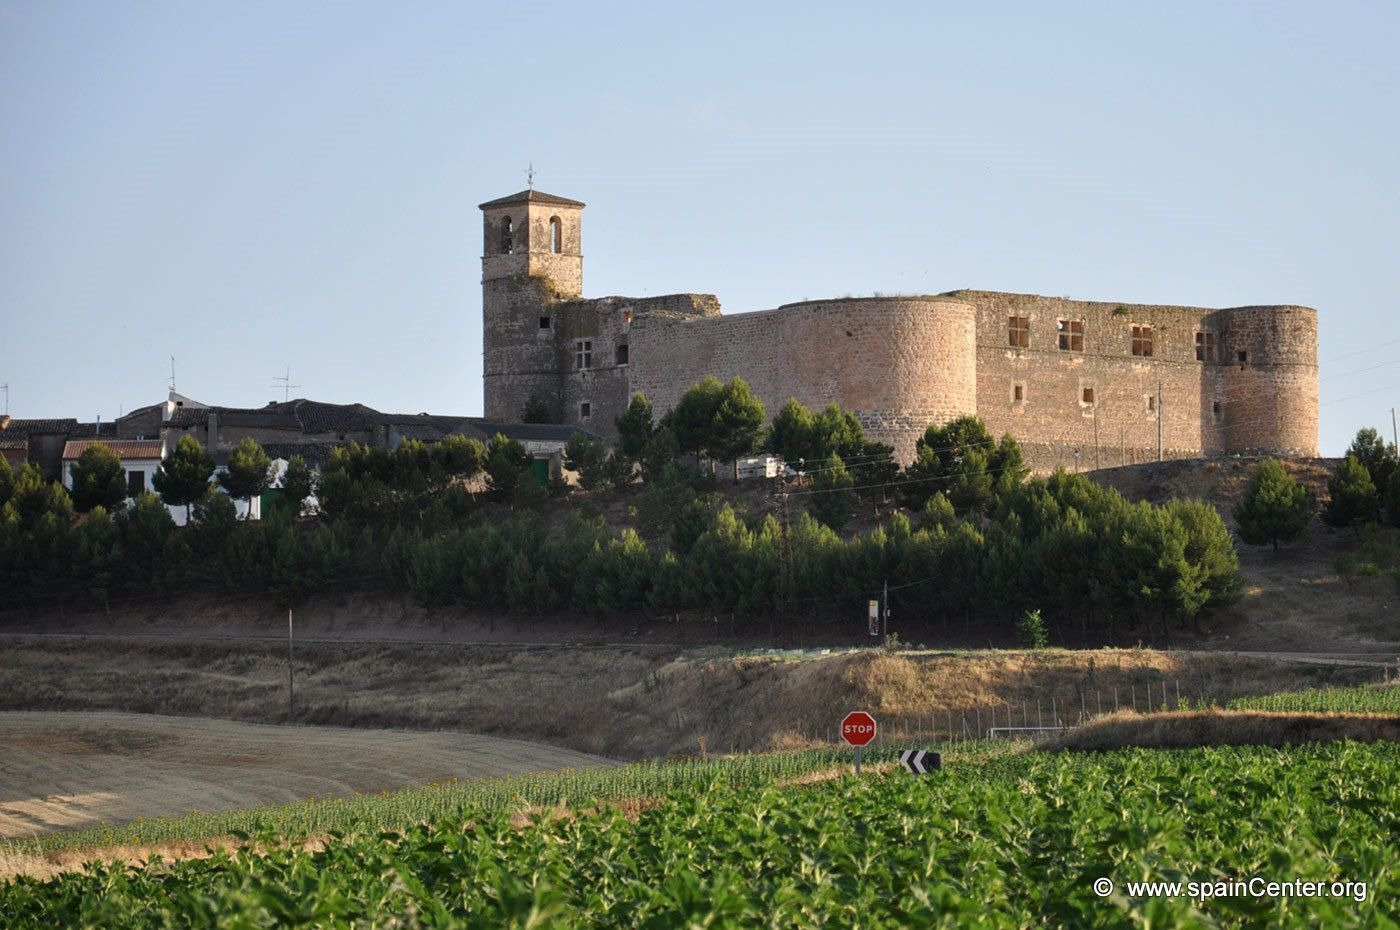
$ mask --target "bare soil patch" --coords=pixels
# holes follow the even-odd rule
[[[1365,742],[1386,741],[1400,742],[1400,718],[1385,715],[1328,713],[1291,713],[1210,710],[1139,715],[1125,712],[1096,720],[1046,741],[1040,748],[1048,750],[1103,751],[1127,748],[1189,748],[1205,746],[1225,746],[1262,745],[1279,747],[1304,743],[1349,740]]]
[[[448,780],[612,764],[608,759],[556,747],[480,735],[327,727],[276,726],[206,719],[110,713],[0,712],[0,838],[164,816],[286,803],[313,797],[344,796],[398,789]]]

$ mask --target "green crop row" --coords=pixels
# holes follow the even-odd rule
[[[11,927],[611,927],[626,928],[739,927],[1393,927],[1400,864],[1400,745],[1336,743],[1280,751],[1261,747],[1160,751],[1133,750],[1088,755],[1021,753],[954,765],[918,780],[900,772],[808,784],[710,784],[638,812],[606,808],[573,818],[541,818],[522,827],[506,810],[466,810],[402,832],[336,837],[316,853],[278,847],[145,868],[104,867],[43,882],[22,878],[0,888],[0,909]],[[1154,897],[1129,894],[1129,882],[1252,879],[1365,882],[1365,889],[1326,897]],[[1116,889],[1102,897],[1092,884],[1110,878]]]
[[[513,813],[528,809],[563,805],[576,808],[611,801],[665,797],[677,792],[794,778],[852,762],[851,750],[833,749],[717,758],[704,761],[692,759],[527,774],[433,784],[402,791],[344,797],[309,798],[301,802],[253,809],[204,812],[0,841],[0,852],[37,853],[61,850],[197,841],[240,834],[311,838],[332,832],[353,833],[398,829],[458,816],[468,810],[503,810]],[[868,758],[879,762],[895,751],[870,748]],[[965,756],[978,750],[961,749]]]
[[[1234,699],[1227,704],[1228,709],[1291,712],[1400,714],[1400,686],[1386,686],[1309,690]]]

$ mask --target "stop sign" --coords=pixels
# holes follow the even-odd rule
[[[873,740],[876,734],[876,721],[872,716],[862,710],[849,713],[843,720],[841,727],[841,735],[848,744],[858,747],[865,746]]]

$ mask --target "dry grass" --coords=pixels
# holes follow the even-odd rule
[[[1260,745],[1280,747],[1305,743],[1350,740],[1365,742],[1386,741],[1400,742],[1400,717],[1371,714],[1273,713],[1265,712],[1208,710],[1140,715],[1126,712],[1102,718],[1046,741],[1039,748],[1046,750],[1104,751],[1126,748],[1190,748],[1194,747]]]
[[[632,759],[699,753],[701,742],[712,753],[797,748],[835,739],[834,726],[847,711],[861,707],[875,714],[885,734],[925,734],[953,713],[1028,703],[1034,716],[1036,698],[1077,706],[1081,690],[1110,708],[1115,687],[1125,705],[1131,691],[1180,685],[1182,698],[1226,701],[1237,696],[1375,680],[1377,671],[1324,665],[1315,667],[1207,653],[1122,650],[926,654],[844,653],[821,657],[735,656],[720,650],[531,649],[438,647],[388,648],[313,646],[298,653],[298,722],[318,725],[472,732],[551,744],[611,758]],[[274,646],[48,641],[0,645],[0,710],[117,711],[286,723],[286,654]]]

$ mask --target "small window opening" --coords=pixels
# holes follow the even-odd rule
[[[1084,348],[1084,322],[1076,320],[1058,320],[1057,324],[1058,336],[1058,348],[1063,351],[1075,351],[1082,352]]]
[[[1223,410],[1222,403],[1219,401],[1214,401],[1212,405],[1212,414],[1215,420],[1219,421],[1221,418]]]
[[[1009,346],[1016,348],[1027,348],[1029,344],[1029,318],[1019,316],[1011,316],[1009,320]]]
[[[539,316],[539,329],[544,330],[549,330],[551,327],[551,316]]]
[[[589,419],[591,416],[591,403],[587,402],[582,402],[580,405],[580,419]]]
[[[1151,325],[1133,325],[1132,330],[1132,352],[1133,356],[1149,357],[1153,355],[1152,329]]]
[[[592,345],[591,340],[576,340],[575,344],[576,356],[576,370],[587,370],[591,368],[592,358]]]
[[[623,310],[623,321],[624,325],[629,325],[632,323],[633,315],[632,310]]]
[[[551,246],[550,251],[555,254],[562,254],[562,224],[560,218],[556,216],[549,219],[550,231],[550,242]]]
[[[513,222],[511,217],[507,216],[502,219],[500,245],[502,254],[512,254],[513,250]]]
[[[615,353],[615,363],[619,366],[626,366],[629,362],[629,347],[627,343],[621,343],[616,346]]]
[[[1196,352],[1196,360],[1204,362],[1215,361],[1215,333],[1207,331],[1200,331],[1195,334]]]
[[[1082,403],[1086,405],[1093,405],[1095,400],[1095,389],[1091,386],[1086,386],[1082,388]]]
[[[1155,394],[1148,394],[1146,397],[1146,411],[1151,414],[1156,412],[1156,398]]]
[[[144,471],[138,470],[130,470],[127,475],[128,481],[128,496],[132,498],[139,498],[145,491],[145,475]]]
[[[1020,383],[1014,383],[1012,390],[1012,400],[1013,404],[1020,404],[1024,403],[1025,397],[1025,392],[1024,385]]]
[[[1247,362],[1247,350],[1239,350],[1237,353],[1238,362],[1243,364]]]

